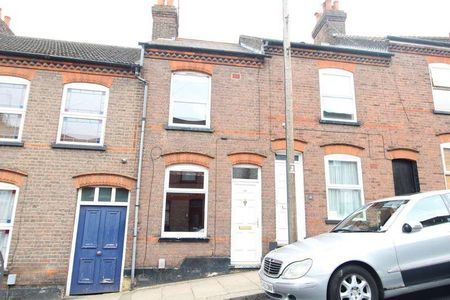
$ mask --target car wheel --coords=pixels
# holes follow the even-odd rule
[[[353,265],[349,265],[338,269],[331,277],[328,292],[328,300],[380,300],[376,282],[368,271],[361,267]]]

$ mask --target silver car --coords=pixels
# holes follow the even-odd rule
[[[259,273],[262,287],[270,298],[276,299],[349,300],[376,300],[416,291],[450,284],[450,190],[446,190],[384,199],[369,203],[346,218],[330,232],[306,239],[269,252],[264,259]]]

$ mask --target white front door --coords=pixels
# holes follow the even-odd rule
[[[260,265],[262,252],[261,229],[261,173],[259,167],[248,165],[239,165],[233,167],[232,191],[231,240],[231,264],[236,266],[245,267],[245,266],[252,267]]]
[[[288,229],[287,206],[286,175],[286,155],[282,154],[275,154],[275,178],[276,200],[276,238],[278,245],[284,245],[288,244]],[[298,153],[295,157],[295,179],[296,201],[297,229],[297,239],[299,240],[304,239],[306,235],[305,216],[304,188],[303,181],[303,168],[302,155]]]

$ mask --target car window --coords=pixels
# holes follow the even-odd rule
[[[450,193],[446,193],[448,194],[444,194],[444,198],[449,208],[450,208]]]
[[[420,200],[409,213],[407,219],[407,223],[421,223],[425,227],[437,225],[450,222],[450,215],[449,211],[442,198],[438,195]]]

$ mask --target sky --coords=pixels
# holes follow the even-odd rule
[[[7,15],[11,17],[11,28],[16,35],[132,47],[138,47],[138,43],[151,40],[151,8],[157,0],[0,0],[3,16]],[[179,1],[180,24],[179,37],[186,38],[237,43],[241,34],[274,39],[282,39],[282,0],[175,0],[175,4]],[[340,0],[340,7],[348,14],[346,26],[348,35],[379,36],[394,35],[415,36],[450,36],[450,19],[448,15],[450,8],[450,0]],[[312,42],[311,33],[316,22],[314,13],[321,11],[322,0],[289,0],[290,24],[290,39],[294,42]]]

